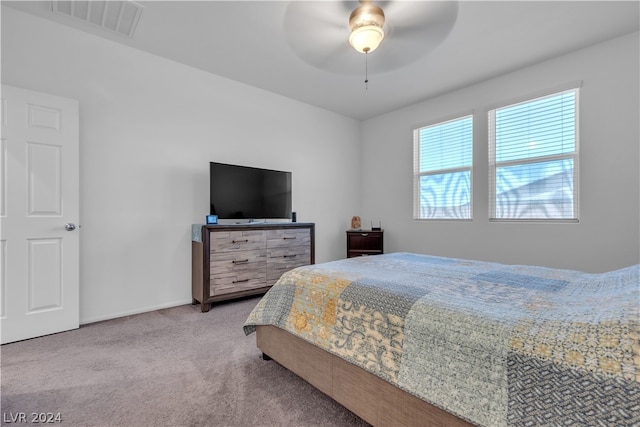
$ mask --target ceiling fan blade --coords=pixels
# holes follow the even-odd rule
[[[448,33],[457,19],[458,9],[458,3],[454,1],[430,1],[426,2],[402,1],[397,1],[392,3],[385,13],[387,17],[386,22],[386,26],[390,37],[409,36],[419,36],[422,32],[426,34],[432,29],[433,37],[446,29]]]
[[[303,1],[295,2],[289,4],[285,11],[284,21],[285,29],[293,27],[298,27],[303,26],[314,32],[324,31],[330,28],[348,28],[348,14],[346,17],[341,2],[313,1]],[[292,36],[299,36],[302,34],[292,34]]]
[[[342,73],[348,70],[350,60],[349,56],[351,48],[348,42],[349,31],[348,22],[348,15],[345,11],[351,6],[344,1],[302,1],[298,2],[291,2],[286,9],[283,23],[286,41],[298,57],[313,66],[328,71]]]
[[[458,3],[454,1],[431,1],[427,2],[397,1],[389,4],[389,13],[385,10],[387,18],[385,25],[386,29],[385,38],[381,45],[372,55],[378,55],[377,70],[382,71],[387,71],[398,68],[418,60],[431,52],[445,40],[453,28],[458,14]]]

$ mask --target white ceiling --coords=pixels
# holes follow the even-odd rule
[[[352,62],[337,71],[329,65],[323,69],[304,58],[304,53],[294,47],[285,21],[290,1],[140,1],[143,9],[137,28],[131,39],[52,12],[50,1],[3,2],[7,5],[179,62],[262,89],[358,119],[367,119],[587,46],[637,31],[640,27],[640,1],[449,1],[447,6],[458,13],[453,25],[438,43],[427,40],[412,45],[410,54],[415,53],[415,59],[396,68],[382,63],[394,47],[392,33],[368,59],[368,89],[364,83],[365,58],[348,45],[348,14],[358,3],[326,2],[326,13],[344,13],[344,37],[344,41],[337,42],[329,37],[317,39],[317,43],[339,43],[335,48]],[[394,0],[379,2],[384,7],[391,8]],[[425,1],[402,6],[421,8]],[[313,21],[307,25],[317,33]]]

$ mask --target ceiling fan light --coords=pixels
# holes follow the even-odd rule
[[[362,53],[369,53],[375,50],[380,44],[384,38],[384,32],[382,28],[376,25],[364,25],[353,29],[349,38],[349,42],[354,49]]]

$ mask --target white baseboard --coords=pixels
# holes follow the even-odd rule
[[[174,307],[182,305],[191,304],[193,299],[189,299],[187,300],[183,300],[171,302],[166,303],[154,306],[150,306],[137,309],[134,310],[108,314],[108,315],[92,317],[80,319],[80,325],[84,325],[97,322],[114,319],[127,316],[140,314],[157,310]]]

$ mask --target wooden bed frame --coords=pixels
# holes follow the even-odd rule
[[[402,390],[378,377],[283,330],[273,326],[257,326],[256,335],[257,346],[263,353],[266,359],[271,358],[293,372],[373,426],[470,426],[473,425]]]

